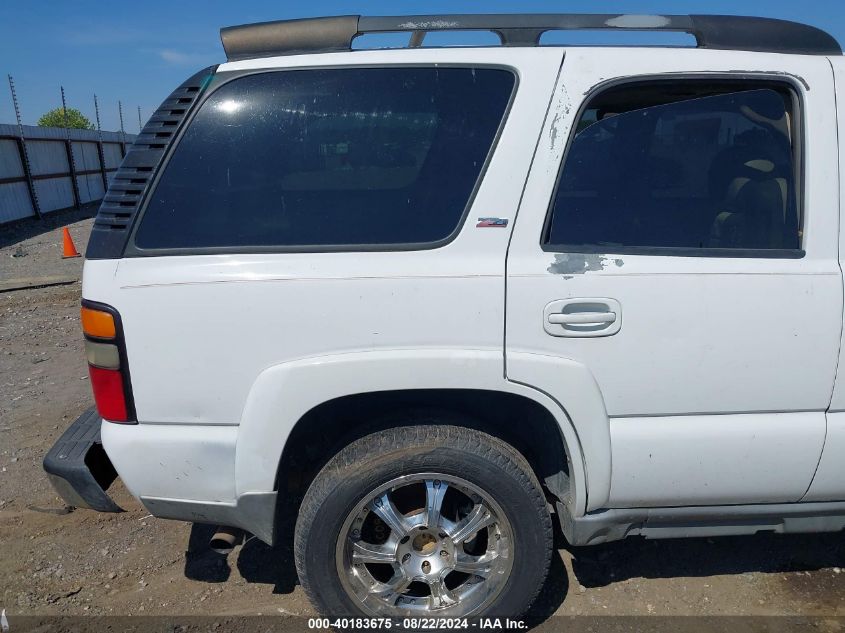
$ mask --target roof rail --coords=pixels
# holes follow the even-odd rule
[[[420,47],[426,33],[434,31],[463,30],[492,31],[498,35],[503,46],[537,46],[543,33],[556,30],[624,30],[685,32],[695,36],[699,48],[823,55],[839,55],[843,52],[836,39],[822,29],[799,23],[769,18],[715,15],[631,15],[597,14],[458,14],[450,15],[382,16],[338,16],[276,21],[221,28],[221,40],[229,61],[279,55],[351,50],[352,40],[359,35],[370,33],[411,32],[409,47]]]

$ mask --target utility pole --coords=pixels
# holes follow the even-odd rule
[[[9,73],[8,78],[19,134],[18,147],[20,158],[28,187],[31,201],[35,215],[40,219],[44,218],[41,211],[36,189],[35,189],[27,147],[23,129],[21,116],[17,97],[13,79]]]
[[[139,105],[137,109],[138,113],[138,114],[139,134],[142,130],[142,124],[141,109]]]

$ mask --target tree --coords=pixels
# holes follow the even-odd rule
[[[38,120],[37,125],[43,127],[56,127],[63,128],[65,127],[77,129],[94,129],[92,123],[82,114],[80,110],[73,108],[67,108],[67,125],[65,122],[65,116],[63,108],[59,107],[47,112]]]

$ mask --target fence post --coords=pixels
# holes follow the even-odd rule
[[[72,191],[75,208],[79,209],[81,206],[81,199],[78,185],[72,146],[72,142],[68,125],[68,121],[64,87],[60,86],[61,91],[62,105],[66,135],[65,145],[72,184]]]
[[[17,144],[21,162],[28,187],[31,203],[36,216],[40,219],[43,217],[34,183],[23,129],[20,112],[13,80],[12,76],[9,73],[8,77],[19,133],[19,138]]]
[[[121,150],[121,158],[125,157],[126,153],[126,148],[124,126],[124,122],[123,118],[122,105],[121,101],[118,101],[120,126],[121,138],[120,146]]]
[[[106,167],[102,134],[99,111],[97,96],[95,93],[94,98],[95,112],[98,135],[98,141],[97,145],[98,151],[98,158],[100,165],[100,169],[104,190],[104,195],[108,188],[108,179]]]

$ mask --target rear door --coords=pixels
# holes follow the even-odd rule
[[[831,70],[826,58],[692,50],[663,51],[602,49],[567,51],[557,92],[522,201],[509,252],[507,268],[506,370],[508,378],[561,394],[570,364],[586,367],[600,388],[607,419],[572,420],[581,434],[595,425],[608,425],[612,466],[609,486],[590,487],[588,508],[779,502],[798,501],[809,487],[825,437],[825,414],[833,388],[842,318],[842,283],[837,256],[838,213],[837,158]],[[547,369],[538,374],[536,359],[543,358]]]

